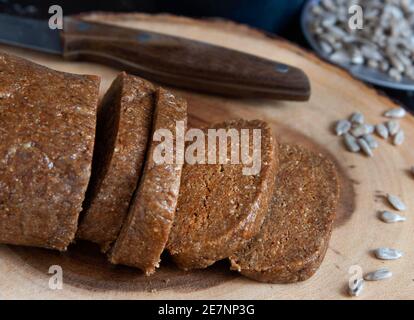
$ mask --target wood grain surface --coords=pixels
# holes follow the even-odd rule
[[[137,270],[110,265],[93,245],[81,242],[74,245],[65,254],[33,248],[0,245],[0,298],[63,298],[146,299],[188,298],[223,299],[232,298],[255,299],[348,299],[346,292],[350,266],[358,265],[365,272],[387,266],[395,275],[389,280],[367,283],[361,299],[414,299],[414,256],[413,252],[414,224],[410,211],[414,206],[414,180],[408,170],[414,162],[414,150],[411,146],[414,136],[414,117],[408,116],[401,121],[407,140],[401,147],[395,147],[382,139],[373,159],[347,152],[341,140],[331,133],[333,121],[348,117],[351,112],[358,110],[364,113],[368,122],[377,123],[384,120],[381,113],[396,105],[379,93],[354,79],[345,72],[318,59],[312,54],[282,40],[270,37],[247,27],[227,22],[196,20],[165,15],[151,16],[136,14],[122,15],[93,15],[88,18],[196,39],[240,50],[293,65],[304,70],[311,79],[312,95],[310,101],[304,103],[267,100],[249,100],[231,99],[175,90],[189,101],[190,124],[197,125],[234,118],[263,119],[270,123],[279,140],[301,144],[323,153],[334,161],[340,174],[341,198],[334,230],[326,257],[321,267],[313,277],[305,282],[287,285],[263,284],[246,279],[228,270],[228,263],[223,261],[206,270],[188,272],[178,271],[166,256],[161,268],[153,277],[146,277]],[[102,93],[120,70],[95,64],[65,61],[59,58],[1,45],[0,49],[21,56],[62,71],[97,74],[103,77]],[[386,224],[377,219],[378,210],[389,209],[383,197],[385,193],[393,193],[404,199],[408,207],[406,223]],[[382,246],[392,247],[405,251],[405,257],[397,261],[384,262],[374,258],[371,250]],[[63,290],[51,290],[48,286],[50,276],[47,271],[51,265],[60,265],[63,269]]]

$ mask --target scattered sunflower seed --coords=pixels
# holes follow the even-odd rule
[[[341,120],[337,122],[335,129],[336,135],[340,136],[348,132],[351,128],[351,123],[347,120]]]
[[[398,197],[397,196],[388,194],[387,197],[387,199],[391,206],[393,206],[396,210],[400,211],[404,211],[406,210],[406,206],[404,202]]]
[[[395,120],[388,120],[386,124],[390,135],[393,136],[397,133],[400,127],[398,122]]]
[[[375,127],[376,132],[381,138],[386,139],[388,138],[389,134],[387,127],[385,125],[381,123],[382,124],[377,124]]]
[[[348,291],[349,295],[352,296],[358,296],[362,293],[364,286],[364,280],[362,279],[357,279],[351,284],[349,284]]]
[[[396,145],[401,145],[404,141],[405,137],[404,132],[402,129],[399,129],[399,130],[395,135],[393,138],[393,144]]]
[[[386,111],[384,114],[385,117],[392,118],[403,118],[406,114],[406,110],[404,108],[400,107],[396,108],[394,108]]]
[[[385,268],[384,268],[368,273],[364,276],[364,280],[369,281],[377,281],[387,279],[392,277],[392,272]]]
[[[379,248],[375,250],[374,249],[374,253],[377,258],[383,260],[396,260],[402,257],[403,256],[403,252],[399,250],[390,248]]]
[[[371,149],[375,149],[378,148],[378,143],[375,139],[371,134],[366,134],[361,137],[366,141],[368,145]]]
[[[365,126],[366,126],[367,133],[370,134],[374,133],[375,129],[375,126],[370,124],[366,124]]]
[[[385,210],[386,211],[382,211],[379,216],[382,221],[387,223],[391,223],[400,222],[406,221],[406,217],[404,217],[398,214]]]
[[[351,133],[354,137],[358,137],[362,136],[366,134],[369,134],[371,130],[370,126],[366,124],[361,124],[359,125],[358,125],[353,128],[352,127]]]
[[[349,133],[345,133],[344,136],[344,142],[347,148],[350,152],[359,152],[361,148],[360,147],[357,141],[357,139],[350,134]]]
[[[397,146],[403,144],[405,137],[404,131],[400,128],[400,124],[397,119],[402,117],[406,114],[406,110],[401,107],[388,110],[383,115],[391,119],[384,123],[374,125],[366,123],[364,123],[365,119],[363,114],[360,112],[356,112],[352,113],[348,120],[345,119],[337,121],[335,127],[335,132],[337,136],[344,135],[344,142],[347,148],[351,152],[358,152],[362,150],[365,155],[372,157],[373,155],[373,150],[379,147],[379,145],[373,134],[375,133],[380,137],[387,140],[390,136],[392,137],[391,142]],[[414,176],[414,168],[412,172]],[[413,77],[414,75],[414,68],[413,70]]]
[[[364,153],[366,155],[369,157],[372,157],[373,155],[372,151],[368,144],[363,138],[360,138],[357,140],[359,145],[361,149]]]
[[[351,122],[357,124],[363,124],[364,122],[364,117],[362,113],[358,112],[355,112],[351,115],[350,120]]]

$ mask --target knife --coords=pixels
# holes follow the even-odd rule
[[[132,28],[121,27],[103,23],[86,21],[81,15],[64,17],[63,30],[50,29],[47,21],[0,14],[0,43],[18,46],[60,55],[69,60],[84,60],[111,65],[160,83],[177,87],[215,94],[240,97],[306,101],[310,95],[310,84],[307,76],[302,70],[282,63],[222,47],[174,36]]]

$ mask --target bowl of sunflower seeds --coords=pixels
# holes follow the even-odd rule
[[[414,90],[414,0],[309,0],[304,7],[301,18],[301,27],[306,39],[319,56],[346,69],[355,77],[373,84],[394,89],[409,90]]]

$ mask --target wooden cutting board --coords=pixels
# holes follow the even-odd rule
[[[326,299],[347,298],[346,289],[350,276],[348,272],[351,266],[358,265],[365,272],[382,267],[389,267],[395,273],[391,280],[367,283],[361,298],[379,299],[392,298],[414,298],[414,222],[410,209],[414,207],[414,179],[408,170],[414,163],[414,148],[410,147],[414,139],[414,118],[408,115],[401,123],[406,135],[406,142],[401,147],[395,147],[382,139],[373,159],[345,151],[342,141],[332,134],[332,124],[358,110],[364,113],[368,122],[377,123],[385,120],[381,115],[386,110],[396,105],[373,89],[354,79],[345,72],[320,60],[312,54],[284,41],[261,33],[244,26],[222,21],[203,21],[164,15],[152,16],[131,14],[123,15],[92,16],[92,18],[131,27],[137,27],[204,41],[240,50],[293,65],[303,69],[310,77],[312,88],[312,96],[309,102],[304,103],[257,100],[243,101],[174,90],[189,100],[190,123],[196,125],[233,118],[264,119],[270,123],[280,141],[298,143],[323,153],[336,163],[340,176],[342,190],[338,214],[328,252],[322,266],[312,278],[302,283],[283,285],[263,284],[246,279],[228,270],[228,263],[223,261],[206,270],[183,272],[176,269],[166,256],[163,260],[162,268],[152,277],[145,277],[139,271],[124,267],[110,266],[95,247],[87,243],[77,243],[65,254],[39,249],[0,245],[0,299],[21,298],[81,298],[128,299],[143,298],[156,299],[197,298],[218,299],[237,298],[278,299],[289,298]],[[64,61],[56,57],[8,47],[1,45],[0,49],[66,72],[97,74],[103,77],[102,92],[106,89],[119,70],[95,64]],[[377,211],[388,208],[383,196],[387,192],[399,195],[408,205],[407,222],[395,224],[385,224],[377,218]],[[375,259],[371,250],[381,246],[394,247],[404,251],[405,257],[397,261],[384,262]],[[64,284],[62,290],[51,290],[48,286],[50,276],[47,271],[52,264],[62,266]]]

